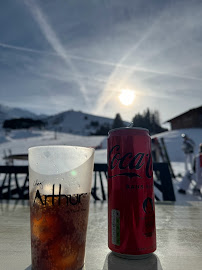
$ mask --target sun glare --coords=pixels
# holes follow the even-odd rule
[[[132,90],[126,89],[122,89],[121,92],[120,96],[119,94],[119,99],[122,104],[126,106],[128,106],[132,104],[135,98],[135,92]]]

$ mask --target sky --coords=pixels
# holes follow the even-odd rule
[[[0,104],[27,109],[38,114],[53,114],[72,109],[92,114],[114,118],[118,112],[125,121],[131,121],[135,114],[141,113],[148,108],[159,111],[161,123],[188,110],[202,105],[202,4],[202,0],[164,0],[101,0],[5,0],[0,2]],[[118,98],[123,89],[129,89],[135,92],[135,98],[130,106],[123,105]]]

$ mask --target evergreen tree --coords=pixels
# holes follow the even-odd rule
[[[124,124],[120,114],[118,112],[115,117],[114,121],[112,125],[112,129],[117,128],[124,127]]]
[[[93,135],[106,135],[107,136],[109,131],[111,128],[110,124],[106,123],[103,124],[99,126],[99,127],[96,131],[96,132],[90,134]]]
[[[160,119],[159,112],[155,110],[153,113],[148,107],[146,110],[146,111],[142,112],[144,113],[142,114],[139,113],[134,116],[132,120],[134,128],[135,127],[140,127],[148,129],[150,132],[150,134],[154,134],[166,131],[167,129],[162,128],[160,125]]]
[[[8,129],[26,129],[32,127],[40,128],[40,129],[44,127],[45,125],[45,123],[41,120],[36,120],[29,118],[13,118],[15,119],[5,120],[3,124],[3,128]]]

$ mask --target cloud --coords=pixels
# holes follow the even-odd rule
[[[201,102],[202,95],[200,91],[202,74],[202,39],[201,35],[202,21],[202,2],[185,0],[167,1],[156,0],[152,1],[143,0],[89,1],[68,1],[64,0],[56,1],[29,0],[22,2],[16,1],[13,9],[12,1],[8,0],[2,5],[7,7],[0,10],[1,19],[6,28],[0,25],[1,35],[0,39],[1,83],[1,102],[15,102],[21,106],[29,106],[37,110],[47,110],[52,113],[59,112],[61,108],[69,109],[73,108],[107,116],[114,116],[115,112],[122,113],[126,120],[136,113],[148,107],[155,109],[161,109],[164,119],[196,106]],[[117,98],[121,88],[130,88],[135,90],[137,96],[134,105],[126,108],[121,106]]]
[[[48,20],[45,15],[40,8],[36,3],[36,1],[28,0],[24,2],[27,4],[34,18],[37,22],[38,23],[41,30],[44,34],[45,37],[50,44],[54,50],[64,61],[75,76],[74,78],[80,89],[84,99],[88,104],[88,98],[85,86],[78,76],[79,75],[77,70],[66,52],[65,48],[59,39],[51,26],[48,21]]]

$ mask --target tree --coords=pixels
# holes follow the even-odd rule
[[[115,117],[114,121],[112,125],[112,129],[117,128],[124,127],[124,124],[120,114],[118,112]]]
[[[106,135],[107,136],[109,131],[111,128],[110,124],[106,123],[103,124],[99,126],[99,127],[96,131],[96,132],[90,134],[93,135]]]
[[[167,129],[161,127],[160,124],[160,119],[159,112],[155,110],[156,111],[152,111],[148,108],[144,111],[142,115],[140,113],[136,114],[132,120],[134,128],[135,127],[140,127],[145,128],[149,130],[151,134],[154,134],[162,132],[167,131]]]
[[[3,128],[6,129],[26,129],[32,127],[40,128],[40,129],[44,127],[45,125],[45,123],[41,120],[34,120],[30,118],[17,118],[15,119],[5,120],[3,124]]]
[[[97,121],[91,121],[90,124],[92,127],[98,127],[99,126],[99,122]]]

